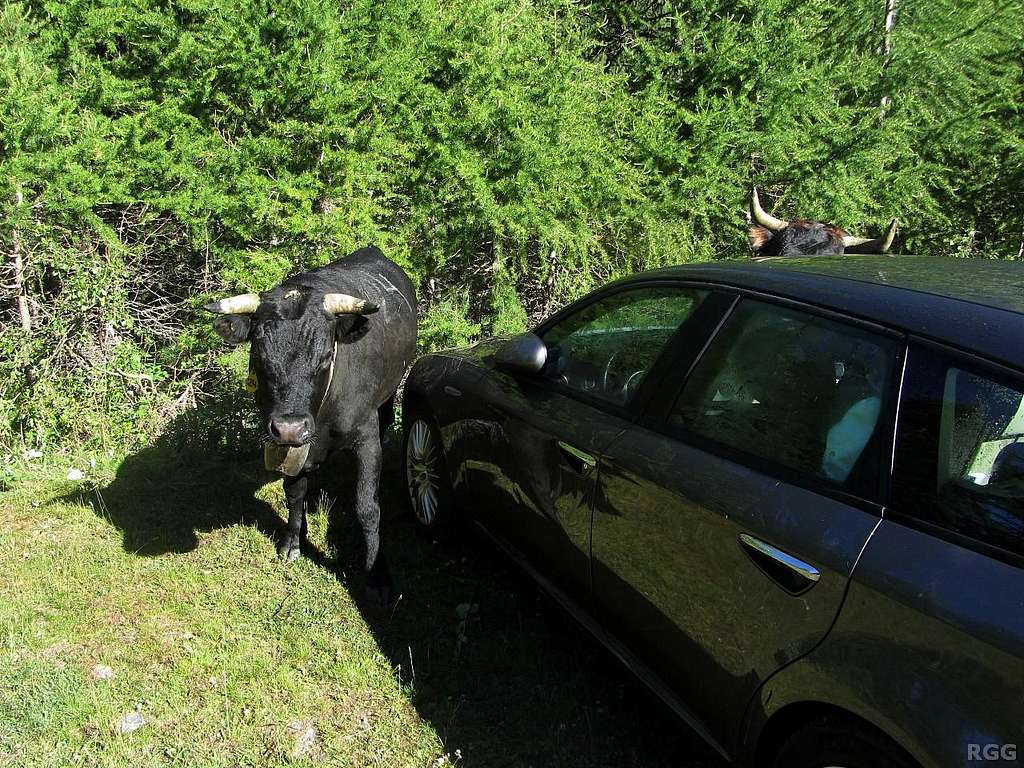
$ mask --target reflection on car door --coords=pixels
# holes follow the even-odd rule
[[[559,393],[524,382],[501,372],[493,372],[485,384],[489,415],[490,455],[495,458],[475,473],[473,517],[514,554],[532,566],[538,575],[579,603],[585,602],[589,594],[590,507],[596,472],[595,459],[630,423]]]
[[[692,316],[706,295],[703,291],[662,286],[641,286],[604,295],[552,323],[541,335],[548,348],[548,363],[540,376],[514,376],[495,368],[479,384],[479,398],[486,403],[490,448],[479,470],[471,473],[478,483],[473,489],[475,517],[500,541],[514,549],[540,576],[581,604],[589,599],[591,504],[596,477],[596,462],[608,444],[630,426],[628,403],[642,388],[645,377],[682,324]]]
[[[890,387],[900,345],[888,336],[774,304],[744,299],[728,318],[687,379],[666,423],[631,427],[602,456],[593,524],[592,556],[594,605],[607,625],[622,630],[619,639],[684,699],[697,726],[724,747],[732,743],[745,706],[761,681],[784,664],[810,651],[828,630],[842,602],[847,580],[881,512],[877,504],[881,448],[891,431]]]

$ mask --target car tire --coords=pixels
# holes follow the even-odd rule
[[[864,724],[838,716],[826,716],[813,721],[796,730],[783,744],[773,762],[774,768],[918,768],[915,762],[894,742],[883,734]]]
[[[440,434],[435,421],[428,409],[417,403],[403,404],[403,468],[406,484],[406,500],[415,523],[420,530],[436,538],[447,537],[455,527],[456,515],[452,490]]]

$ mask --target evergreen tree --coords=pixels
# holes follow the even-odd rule
[[[424,348],[466,342],[473,334],[515,331],[606,279],[635,270],[693,259],[743,256],[748,188],[756,182],[775,213],[825,219],[859,233],[874,234],[893,216],[901,218],[905,251],[958,256],[1016,257],[1024,246],[1024,117],[1024,16],[1018,2],[936,0],[674,0],[465,0],[353,0],[342,7],[313,0],[68,0],[13,0],[0,9],[0,191],[7,267],[0,304],[0,447],[54,440],[118,445],[231,380],[200,304],[210,292],[267,289],[289,272],[323,263],[371,241],[407,268],[421,290]]]

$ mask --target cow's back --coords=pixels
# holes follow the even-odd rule
[[[365,317],[368,327],[367,333],[356,341],[339,344],[330,398],[341,427],[369,409],[375,409],[385,402],[396,390],[415,355],[417,326],[417,315],[415,289],[404,271],[374,246],[368,246],[332,263],[289,279],[284,285],[301,286],[319,291],[346,293],[378,304],[378,311]]]

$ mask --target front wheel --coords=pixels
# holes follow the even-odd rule
[[[447,532],[455,522],[455,513],[442,443],[437,429],[432,418],[424,408],[412,405],[403,415],[404,457],[408,502],[418,527],[432,533]]]

